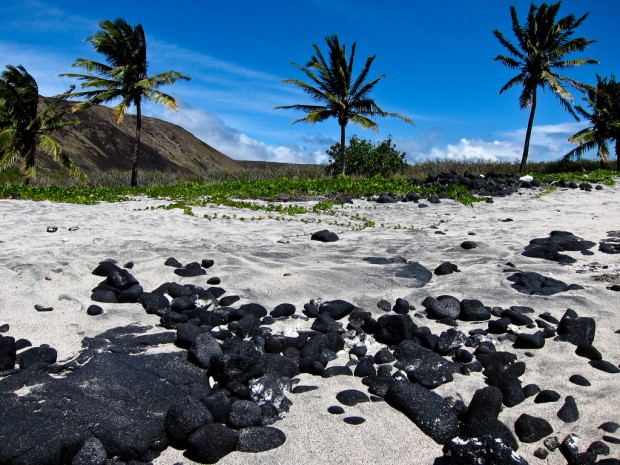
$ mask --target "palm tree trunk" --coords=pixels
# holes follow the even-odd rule
[[[620,172],[620,138],[616,138],[615,141],[616,164],[616,171],[619,172]]]
[[[136,110],[136,132],[134,150],[134,154],[132,170],[131,179],[131,186],[136,188],[137,184],[137,178],[138,162],[140,150],[141,124],[141,109],[140,102],[139,100],[135,102]]]
[[[346,122],[344,123],[340,123],[341,135],[340,148],[340,152],[342,164],[342,175],[345,175],[346,163],[345,156],[346,152],[345,143],[345,134]]]
[[[519,170],[520,175],[524,173],[528,160],[530,140],[532,131],[537,100],[536,87],[533,92],[531,108],[526,134],[522,158]]]

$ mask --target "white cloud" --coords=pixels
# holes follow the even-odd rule
[[[184,128],[209,145],[234,159],[241,160],[252,160],[273,161],[291,163],[326,163],[325,149],[312,144],[305,146],[299,146],[294,144],[278,145],[268,145],[258,140],[252,138],[240,131],[227,125],[220,117],[214,114],[200,109],[190,107],[180,102],[180,112],[175,113],[163,108],[152,105],[146,105],[144,114],[163,119]]]
[[[396,142],[397,148],[407,153],[407,159],[411,162],[442,159],[465,160],[510,161],[513,161],[519,158],[521,154],[521,150],[517,145],[512,142],[495,140],[490,142],[479,139],[472,139],[462,138],[455,144],[448,144],[444,147],[433,146],[422,148],[414,141],[400,140]]]
[[[409,162],[442,159],[469,160],[506,161],[511,162],[521,159],[526,129],[522,128],[514,131],[500,133],[495,140],[486,140],[482,138],[471,138],[463,137],[457,142],[443,146],[438,143],[437,133],[433,132],[423,133],[419,139],[405,139],[396,141],[398,149],[406,152]],[[531,134],[529,158],[530,161],[543,161],[558,160],[575,146],[567,142],[569,137],[583,128],[586,124],[582,122],[571,122],[558,124],[534,126]]]

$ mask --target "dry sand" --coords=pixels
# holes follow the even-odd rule
[[[168,281],[205,285],[206,277],[180,278],[162,264],[170,256],[184,263],[210,258],[216,261],[206,276],[219,276],[228,294],[242,297],[239,303],[258,302],[268,309],[287,301],[301,310],[310,299],[344,299],[379,316],[384,312],[375,305],[381,299],[405,298],[421,312],[423,298],[449,294],[461,299],[478,299],[488,306],[530,305],[538,314],[547,311],[559,319],[568,308],[596,320],[597,330],[594,344],[612,364],[620,364],[620,294],[607,289],[611,282],[620,283],[618,255],[603,254],[594,246],[591,257],[568,251],[578,262],[566,265],[520,255],[531,239],[547,237],[552,230],[563,230],[597,243],[607,237],[607,231],[620,230],[620,185],[597,191],[561,190],[540,196],[536,190],[467,207],[448,200],[425,209],[411,203],[381,205],[361,200],[338,210],[337,216],[311,214],[293,217],[212,206],[192,208],[195,216],[184,215],[181,210],[148,209],[167,202],[147,199],[90,206],[0,199],[0,324],[9,323],[11,336],[28,338],[34,345],[47,343],[58,350],[59,360],[69,360],[80,352],[82,339],[115,327],[136,323],[157,327],[159,318],[145,313],[139,304],[104,305],[104,315],[87,317],[91,289],[102,280],[90,272],[104,259],[136,263],[131,271],[147,292]],[[344,407],[347,415],[361,415],[367,421],[358,427],[343,423],[342,416],[327,414],[327,407],[338,404],[335,393],[347,388],[365,389],[358,378],[340,377],[324,379],[301,374],[301,384],[319,386],[318,390],[290,396],[293,404],[287,418],[274,425],[286,433],[286,444],[263,454],[232,453],[219,463],[312,464],[433,463],[442,449],[406,418],[383,402]],[[502,411],[499,418],[513,430],[516,418],[523,412],[548,419],[560,441],[571,431],[582,437],[582,450],[604,433],[596,427],[606,421],[620,421],[620,377],[594,369],[568,343],[551,341],[531,359],[505,341],[497,347],[516,352],[527,364],[523,385],[531,383],[575,397],[581,415],[578,423],[564,424],[555,415],[562,403],[535,404],[532,398]],[[513,289],[505,271],[510,261],[521,271],[532,271],[585,288],[545,297],[525,295]],[[363,258],[400,256],[432,270],[446,260],[458,265],[461,272],[434,277],[422,288],[411,278],[394,276],[394,266],[372,264]],[[484,386],[482,373],[455,377],[455,381],[435,389],[443,396],[461,397],[467,405],[475,390]],[[540,444],[522,444],[518,452],[531,463],[565,463],[558,450],[542,461],[531,455]],[[326,244],[310,240],[311,233],[326,228],[339,234],[340,241]],[[155,463],[190,463],[181,453],[169,447]],[[356,213],[375,221],[376,227],[353,231],[346,223],[359,224]],[[426,318],[413,317],[417,325],[428,325],[436,335],[449,328]],[[591,380],[592,387],[580,387],[567,381],[576,372]],[[463,250],[459,245],[467,239],[480,243],[475,250]],[[487,326],[483,323],[460,323],[459,331]],[[54,307],[53,312],[36,312],[35,303]],[[620,446],[611,444],[611,456],[620,457]],[[342,364],[349,356],[343,353],[335,364]],[[48,233],[47,226],[58,226],[58,232]]]

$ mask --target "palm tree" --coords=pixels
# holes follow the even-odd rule
[[[597,74],[597,87],[588,89],[588,97],[584,99],[592,110],[590,113],[580,106],[576,106],[577,112],[590,122],[590,126],[578,132],[569,138],[569,142],[579,144],[576,148],[565,154],[564,159],[574,158],[578,159],[587,151],[597,148],[597,154],[602,164],[609,159],[609,152],[607,141],[612,139],[615,143],[616,160],[616,170],[620,172],[620,83],[616,82],[613,73],[610,79],[602,78]]]
[[[72,66],[84,69],[88,74],[62,74],[83,81],[81,87],[86,90],[72,94],[73,97],[82,97],[88,99],[75,106],[74,111],[95,104],[104,103],[120,99],[120,103],[114,107],[115,122],[120,123],[132,104],[136,110],[136,130],[131,181],[131,186],[137,186],[137,173],[140,150],[141,118],[141,104],[143,100],[150,100],[164,105],[173,110],[178,111],[175,98],[156,89],[161,86],[175,83],[179,79],[190,80],[190,78],[172,70],[152,76],[147,76],[147,51],[144,31],[141,25],[132,26],[121,18],[113,20],[102,20],[99,24],[100,30],[86,40],[93,45],[95,50],[105,56],[107,64],[82,58],[77,59]]]
[[[559,74],[555,71],[587,64],[597,64],[596,60],[587,58],[581,59],[564,59],[565,55],[575,52],[582,52],[594,41],[583,38],[571,38],[576,28],[587,18],[588,13],[577,19],[572,14],[556,21],[556,16],[561,5],[561,1],[550,6],[544,3],[539,7],[531,4],[525,27],[520,24],[515,7],[511,5],[512,29],[518,43],[518,47],[509,42],[499,30],[495,29],[493,33],[502,45],[507,48],[512,56],[499,55],[494,59],[513,69],[518,69],[519,73],[505,84],[500,90],[500,94],[518,84],[524,86],[519,101],[521,109],[530,108],[530,112],[519,173],[523,173],[527,163],[531,134],[537,102],[537,88],[549,88],[558,99],[563,107],[578,120],[577,116],[572,106],[573,97],[563,85],[567,84],[581,91],[587,88],[585,84],[568,77]]]
[[[60,162],[68,168],[73,175],[79,174],[79,168],[62,152],[58,143],[47,135],[52,132],[75,122],[62,119],[68,111],[57,111],[58,105],[67,98],[72,89],[52,99],[43,110],[39,112],[38,101],[39,103],[38,84],[22,65],[14,66],[8,64],[0,76],[0,170],[4,170],[21,159],[20,170],[27,185],[36,177],[36,162],[38,149],[50,153],[55,161]]]
[[[340,147],[342,163],[342,174],[345,174],[345,135],[346,127],[349,121],[367,128],[377,131],[378,125],[371,118],[392,116],[398,118],[408,123],[413,124],[412,120],[401,114],[383,111],[369,95],[377,83],[386,76],[382,75],[368,82],[366,81],[376,54],[368,58],[358,77],[353,77],[353,71],[356,43],[353,44],[349,58],[347,58],[346,47],[340,45],[337,35],[325,37],[329,53],[329,63],[323,56],[317,45],[313,45],[315,53],[305,67],[295,63],[291,63],[305,73],[312,82],[312,85],[297,79],[285,79],[283,83],[295,85],[299,87],[318,104],[302,104],[279,106],[275,109],[291,109],[300,110],[308,114],[305,117],[292,122],[292,124],[302,121],[309,123],[320,122],[332,117],[337,119],[340,127]]]

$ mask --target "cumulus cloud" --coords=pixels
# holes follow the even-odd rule
[[[490,142],[479,139],[473,139],[461,138],[457,143],[444,146],[421,147],[413,141],[398,141],[397,145],[399,149],[406,152],[408,161],[412,162],[430,160],[446,159],[459,160],[514,161],[520,157],[521,153],[521,149],[512,142],[495,140]]]
[[[408,161],[412,162],[441,159],[468,160],[482,160],[500,162],[513,162],[521,159],[526,129],[522,128],[514,131],[500,133],[492,140],[486,140],[482,138],[475,138],[462,137],[456,142],[443,145],[439,144],[437,130],[422,134],[418,139],[406,139],[396,141],[398,148],[406,152]],[[568,138],[584,127],[583,121],[558,124],[534,126],[531,137],[529,157],[530,161],[542,161],[557,160],[574,147],[573,145],[568,143]]]
[[[249,160],[272,161],[287,163],[303,163],[320,164],[328,162],[325,153],[325,149],[313,142],[310,138],[305,141],[309,142],[302,146],[294,144],[270,145],[252,138],[240,131],[228,125],[217,115],[204,110],[190,107],[180,101],[181,109],[177,114],[156,106],[148,105],[145,110],[145,114],[151,116],[163,119],[184,128],[206,143],[234,159],[241,160]]]

